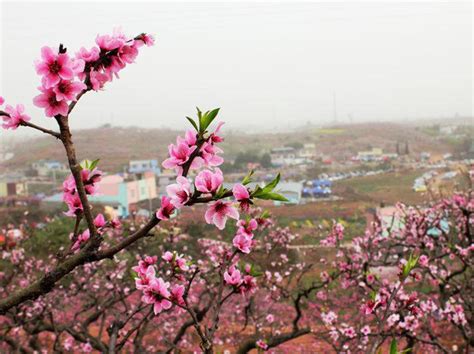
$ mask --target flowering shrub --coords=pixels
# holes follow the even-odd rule
[[[449,352],[452,340],[461,350],[472,348],[472,229],[474,222],[474,200],[471,194],[458,195],[425,209],[398,206],[403,218],[403,227],[397,230],[384,230],[380,221],[373,222],[364,235],[345,244],[343,226],[336,223],[319,245],[334,251],[332,259],[306,259],[288,246],[299,237],[287,228],[280,228],[269,214],[256,206],[258,199],[286,201],[276,190],[280,175],[266,185],[249,188],[252,172],[230,189],[224,188],[224,176],[219,167],[224,162],[220,148],[222,123],[214,124],[220,110],[198,111],[196,119],[186,117],[192,126],[170,146],[162,167],[176,170],[176,181],[167,187],[159,208],[150,219],[138,224],[129,220],[107,219],[92,208],[88,198],[96,194],[103,174],[98,168],[99,160],[78,162],[69,125],[71,113],[80,98],[87,92],[100,90],[128,65],[134,62],[141,46],[153,44],[153,36],[142,34],[130,39],[118,31],[96,37],[96,45],[89,50],[82,48],[72,57],[62,44],[58,49],[44,47],[35,68],[41,79],[40,93],[33,102],[57,121],[59,131],[49,130],[32,123],[22,105],[8,105],[0,112],[5,130],[22,126],[38,130],[60,140],[64,147],[71,173],[63,183],[63,200],[67,208],[64,213],[73,225],[60,239],[61,247],[42,258],[24,250],[36,242],[35,231],[25,227],[19,236],[3,250],[0,277],[0,350],[7,351],[49,350],[73,352],[146,352],[201,351],[209,353],[228,347],[241,353],[254,349],[263,352],[284,344],[314,351],[359,352],[377,352],[384,344],[396,348]],[[197,205],[206,206],[201,219],[221,231],[230,223],[236,229],[230,242],[204,237],[190,239],[179,229],[180,210]],[[294,340],[303,336],[307,339],[302,344]]]

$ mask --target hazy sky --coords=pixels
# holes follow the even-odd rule
[[[405,2],[271,3],[226,2],[222,3],[111,2],[35,2],[3,1],[1,7],[1,94],[10,102],[24,102],[34,120],[46,126],[52,126],[52,120],[44,117],[41,110],[31,104],[40,80],[31,64],[39,56],[42,45],[57,46],[61,41],[73,53],[81,46],[92,47],[97,33],[107,33],[119,25],[130,36],[143,32],[153,33],[157,37],[156,46],[142,50],[136,62],[121,73],[121,79],[107,85],[104,92],[86,94],[72,115],[73,127],[83,128],[102,124],[181,127],[185,125],[184,116],[193,114],[196,105],[203,109],[222,107],[222,118],[232,127],[255,126],[284,126],[304,122],[323,123],[333,120],[333,94],[336,93],[337,113],[340,122],[367,120],[404,120],[414,117],[436,117],[472,114],[473,93],[472,88],[472,4],[468,2],[435,3],[431,2],[409,3]]]

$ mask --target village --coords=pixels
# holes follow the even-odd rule
[[[456,153],[449,151],[437,154],[430,151],[411,151],[410,141],[397,141],[391,150],[371,145],[369,149],[351,152],[338,150],[331,154],[322,152],[314,142],[284,144],[267,147],[256,152],[238,152],[221,166],[226,176],[224,187],[231,188],[233,183],[240,181],[248,171],[253,170],[255,183],[261,185],[270,180],[279,172],[282,177],[278,190],[289,201],[285,202],[275,201],[267,205],[290,212],[294,219],[298,219],[298,210],[305,210],[301,215],[312,216],[307,211],[311,207],[316,218],[320,205],[344,205],[356,202],[359,208],[380,210],[380,217],[388,217],[393,208],[391,195],[404,198],[408,204],[431,200],[456,189],[469,188],[474,178],[474,142],[469,145],[467,151]],[[99,194],[91,198],[92,203],[103,208],[105,213],[111,217],[128,218],[132,216],[148,218],[158,207],[167,185],[175,182],[176,176],[174,171],[162,169],[159,158],[130,160],[114,171],[103,170],[104,175],[99,185]],[[0,210],[21,210],[33,206],[40,210],[62,210],[62,182],[70,173],[66,164],[59,160],[41,159],[30,164],[27,168],[3,171],[0,175]],[[457,129],[440,129],[440,135],[453,137]],[[4,162],[15,158],[14,153],[3,153]]]

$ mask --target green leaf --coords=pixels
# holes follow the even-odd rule
[[[262,189],[261,187],[257,185],[253,192],[252,191],[251,196],[254,196],[255,197],[261,194],[263,190]]]
[[[217,108],[207,113],[206,118],[207,125],[209,126],[216,117],[219,112],[220,108]]]
[[[244,185],[246,185],[251,182],[251,178],[254,173],[254,170],[252,170],[243,178],[242,183]]]
[[[87,160],[83,160],[80,164],[81,168],[84,169],[88,169],[89,163],[89,161]]]
[[[278,173],[276,177],[268,184],[262,189],[266,192],[270,192],[273,191],[273,190],[278,184],[280,180],[280,173]]]
[[[197,111],[198,120],[199,124],[199,130],[197,131],[202,132],[203,130],[202,131],[203,122],[203,118],[202,113],[198,107],[196,107]]]
[[[217,199],[221,199],[228,190],[221,185],[219,189],[216,193],[215,198]]]
[[[271,200],[287,202],[289,200],[282,195],[277,193],[271,192],[265,192],[262,190],[261,192],[253,195],[256,198],[266,200]]]
[[[94,170],[97,166],[100,160],[101,159],[97,159],[95,160],[94,160],[90,163],[89,168],[90,171]]]
[[[216,108],[218,109],[213,109],[215,110],[205,112],[200,118],[200,132],[203,133],[204,133],[209,126],[216,117],[220,109],[221,108]]]
[[[395,338],[393,338],[391,342],[390,349],[390,354],[397,354],[397,343]]]
[[[377,293],[375,290],[373,291],[371,291],[370,296],[372,301],[375,301]]]
[[[196,130],[197,131],[199,131],[199,129],[195,121],[191,118],[186,116],[187,120],[191,123]]]
[[[413,254],[410,254],[410,256],[406,264],[404,265],[403,270],[403,276],[406,278],[410,273],[413,268],[415,268],[416,265],[418,261],[419,257],[413,257]]]

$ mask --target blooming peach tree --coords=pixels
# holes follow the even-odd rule
[[[22,105],[7,105],[0,111],[5,129],[32,128],[60,140],[64,147],[71,173],[63,183],[63,200],[67,208],[64,216],[71,219],[71,227],[65,235],[59,235],[62,246],[45,256],[35,255],[36,231],[27,224],[22,226],[23,232],[3,248],[0,277],[0,350],[26,352],[53,350],[59,352],[159,352],[200,351],[209,353],[230,348],[242,354],[253,349],[265,351],[281,346],[295,350],[375,353],[385,346],[391,349],[451,352],[453,345],[467,352],[472,348],[472,229],[474,222],[474,200],[472,194],[458,195],[421,210],[399,205],[403,227],[387,229],[377,219],[363,235],[345,243],[344,227],[335,223],[322,240],[320,247],[330,251],[328,258],[309,258],[289,247],[299,236],[280,226],[270,215],[255,205],[258,199],[286,201],[277,191],[279,175],[266,185],[250,188],[251,172],[230,189],[224,187],[224,176],[219,167],[224,161],[220,150],[222,122],[216,123],[219,109],[198,113],[196,118],[186,117],[192,126],[170,146],[162,167],[176,170],[176,181],[167,187],[159,208],[149,220],[108,219],[89,203],[89,197],[97,194],[103,174],[98,168],[99,159],[78,162],[70,127],[72,112],[79,99],[89,91],[99,91],[129,64],[134,62],[141,47],[153,45],[153,37],[144,33],[129,39],[119,31],[109,35],[96,36],[96,45],[90,49],[81,48],[73,57],[62,44],[57,48],[44,47],[35,68],[41,79],[40,94],[32,100],[37,107],[43,108],[46,116],[56,120],[59,130],[50,130],[33,123]],[[190,238],[180,220],[186,209],[198,205],[206,207],[202,220],[220,231],[230,225],[235,231],[228,242],[206,237]]]

